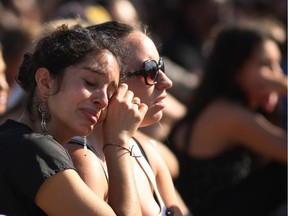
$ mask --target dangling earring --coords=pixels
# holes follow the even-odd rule
[[[48,108],[46,102],[43,100],[44,101],[40,103],[38,107],[38,110],[41,114],[41,128],[43,133],[48,133],[46,121],[48,118]]]
[[[88,155],[87,154],[87,138],[88,137],[84,136],[84,156]]]

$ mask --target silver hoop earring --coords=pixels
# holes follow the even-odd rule
[[[43,101],[43,102],[39,104],[38,109],[38,110],[41,114],[41,128],[43,133],[48,133],[47,125],[46,121],[48,118],[48,109],[47,105],[45,101]]]

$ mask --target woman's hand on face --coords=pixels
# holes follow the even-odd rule
[[[131,138],[138,128],[144,117],[148,109],[147,105],[143,103],[137,103],[140,102],[140,98],[135,97],[133,92],[129,90],[127,84],[120,84],[117,90],[111,99],[107,108],[107,114],[103,124],[103,135],[104,143],[108,143],[123,144],[127,142]]]

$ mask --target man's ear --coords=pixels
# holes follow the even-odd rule
[[[46,68],[39,68],[36,72],[35,77],[39,91],[43,96],[45,95],[47,96],[52,89],[53,80],[50,74],[48,69]]]

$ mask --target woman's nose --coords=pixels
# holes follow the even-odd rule
[[[97,108],[102,109],[106,107],[107,105],[108,107],[108,94],[107,96],[106,91],[102,90],[101,91],[97,91],[93,92],[92,97],[92,103],[97,104]]]
[[[173,83],[171,79],[169,79],[169,78],[164,72],[160,70],[159,73],[158,79],[157,82],[156,87],[160,89],[168,89],[172,87],[173,85]]]

